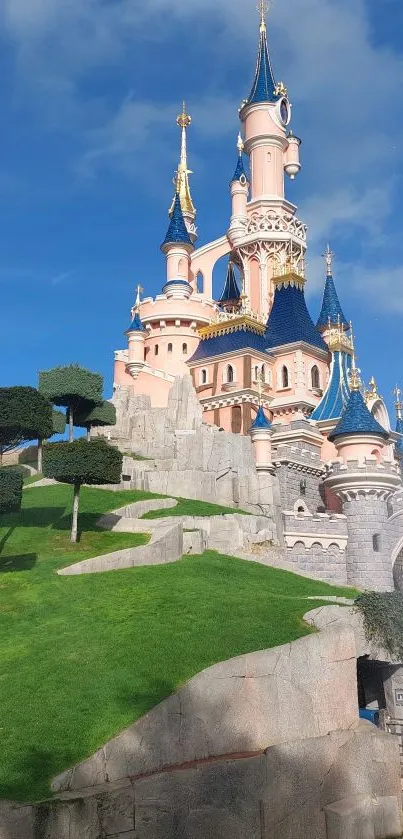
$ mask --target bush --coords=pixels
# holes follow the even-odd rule
[[[17,386],[8,388],[0,388],[0,448],[4,451],[26,441],[49,437],[53,433],[52,416],[52,408],[48,399],[34,388],[30,387]]]
[[[81,439],[70,443],[64,442],[48,443],[44,445],[43,472],[45,477],[53,478],[63,483],[74,484],[92,484],[99,485],[113,483],[120,483],[122,467],[122,455],[119,450],[107,444],[104,440],[100,439],[89,441]]]
[[[19,511],[21,506],[23,483],[23,476],[17,468],[10,467],[6,469],[0,468],[0,513]]]
[[[79,427],[87,428],[103,426],[112,426],[116,424],[116,410],[114,405],[108,401],[101,402],[102,403],[87,411],[78,411],[75,413],[74,420],[75,425]]]
[[[378,646],[385,649],[396,661],[403,661],[403,595],[400,591],[382,593],[374,592],[365,592],[356,599],[355,604],[363,616],[367,640],[373,642]]]

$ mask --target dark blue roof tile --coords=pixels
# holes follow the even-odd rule
[[[304,342],[328,352],[327,345],[314,325],[307,308],[303,290],[295,286],[288,285],[276,288],[273,305],[267,324],[267,347],[273,348],[286,344],[297,342]]]
[[[360,434],[364,435],[368,434],[375,435],[388,439],[389,435],[387,431],[381,426],[370,412],[365,403],[363,396],[359,390],[355,390],[351,392],[349,400],[342,416],[339,422],[331,435],[329,435],[329,440],[333,441],[342,436]]]
[[[192,362],[202,360],[226,353],[236,352],[240,350],[255,350],[264,353],[266,352],[266,341],[265,336],[258,335],[254,332],[245,330],[238,330],[238,331],[209,338],[200,341],[199,345],[190,361]]]
[[[272,427],[271,423],[266,417],[262,406],[260,405],[255,419],[250,428],[250,430],[261,429],[268,429]]]
[[[278,97],[275,93],[276,86],[270,59],[267,41],[266,31],[266,27],[261,27],[257,65],[256,72],[251,92],[248,99],[248,104],[264,102],[276,102]]]
[[[317,323],[317,328],[327,328],[330,320],[330,325],[336,325],[340,322],[341,326],[347,326],[349,325],[342,310],[337,293],[332,275],[328,275],[326,278],[321,310]]]
[[[235,181],[239,181],[242,175],[248,180],[248,176],[247,175],[244,167],[243,156],[242,151],[239,155],[236,168],[233,176],[231,180],[231,183]]]
[[[139,315],[137,311],[136,311],[132,320],[132,322],[127,332],[143,331],[144,332],[146,331],[145,328],[142,323]]]
[[[172,213],[167,233],[161,248],[164,249],[167,245],[176,243],[181,244],[192,245],[192,243],[184,219],[181,206],[179,194],[177,192],[175,199]]]
[[[396,456],[399,460],[403,461],[403,437],[395,441],[395,452]],[[396,424],[396,432],[403,435],[403,418],[398,417]]]
[[[240,296],[240,291],[236,279],[235,274],[234,267],[231,261],[229,261],[226,278],[225,284],[220,298],[220,302],[226,302],[239,300]]]
[[[336,419],[340,418],[346,406],[350,396],[350,390],[348,382],[348,371],[350,364],[350,358],[345,352],[335,352],[332,359],[330,379],[327,387],[320,402],[312,414],[310,419],[317,421],[323,421]]]

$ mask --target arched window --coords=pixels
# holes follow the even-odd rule
[[[172,343],[168,343],[167,349],[168,353],[172,353],[173,349],[173,347]]]
[[[289,386],[289,377],[288,368],[284,365],[282,368],[281,375],[281,379],[282,387],[284,388],[288,388]]]
[[[159,350],[159,349],[158,345],[155,345],[154,348],[154,353],[157,357]]]
[[[196,276],[196,289],[198,293],[202,294],[204,291],[204,277],[202,271],[198,271],[197,275]]]
[[[381,538],[380,534],[373,534],[372,538],[373,544],[373,551],[376,552],[380,552],[381,548]]]
[[[262,382],[265,383],[266,381],[266,369],[265,364],[262,364],[261,371],[262,378]]]
[[[259,369],[257,365],[256,365],[254,369],[254,379],[256,382],[258,381]]]
[[[200,378],[201,384],[206,384],[207,382],[207,370],[203,369],[201,372],[201,374]]]
[[[226,379],[228,383],[230,383],[234,382],[234,370],[232,366],[233,365],[228,365],[227,368],[226,375]]]
[[[311,370],[311,384],[313,389],[319,389],[320,387],[320,377],[319,370],[317,366],[318,365],[314,365]]]
[[[187,354],[188,350],[188,347],[186,343],[183,343],[182,348],[182,352],[183,354]]]

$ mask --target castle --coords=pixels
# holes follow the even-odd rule
[[[189,495],[262,509],[275,519],[277,542],[286,553],[287,561],[316,577],[382,590],[403,589],[403,496],[400,463],[403,459],[403,424],[400,391],[396,389],[397,427],[392,432],[387,409],[373,378],[365,391],[356,364],[352,328],[341,305],[334,281],[330,246],[325,254],[326,274],[321,311],[315,325],[304,299],[307,230],[285,193],[285,174],[293,180],[300,172],[300,140],[290,129],[292,108],[284,82],[275,80],[268,47],[265,4],[261,1],[258,58],[250,96],[242,102],[239,113],[241,124],[235,170],[230,182],[231,212],[228,230],[216,240],[197,248],[196,212],[190,188],[186,138],[191,119],[184,107],[177,121],[181,131],[181,150],[167,232],[161,247],[166,259],[166,278],[159,296],[140,299],[140,287],[126,334],[129,348],[115,352],[114,399],[118,409],[118,434],[131,441],[143,455],[160,459],[154,465],[154,487],[161,490],[155,475],[179,470]],[[210,489],[195,474],[208,468],[192,461],[178,469],[178,442],[167,441],[167,426],[174,428],[170,395],[178,378],[190,375],[201,413],[193,406],[192,420],[176,429],[197,434],[200,447],[209,427],[220,453],[226,439],[226,472],[222,474],[210,458]],[[228,255],[228,271],[220,299],[213,300],[213,270],[218,260]],[[139,467],[131,475],[132,485],[150,486],[150,469]],[[247,445],[254,452],[254,463],[238,455]],[[230,442],[234,435],[246,437],[245,444]],[[226,432],[219,447],[216,431]],[[138,416],[144,412],[141,435]]]

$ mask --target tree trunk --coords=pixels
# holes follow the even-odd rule
[[[37,465],[37,469],[39,474],[42,474],[43,466],[43,441],[42,439],[38,439],[38,446]]]
[[[91,437],[90,436],[91,430],[90,425],[87,429],[87,441],[90,441]]]
[[[73,410],[72,406],[69,406],[68,410],[68,414],[69,434],[69,442],[73,442],[73,435],[74,431],[73,420]]]
[[[71,542],[77,543],[78,539],[78,520],[79,500],[79,496],[80,492],[81,484],[77,482],[74,485],[73,508],[72,517]]]

